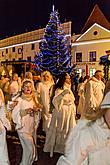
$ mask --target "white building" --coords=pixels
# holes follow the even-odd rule
[[[1,61],[0,73],[3,74],[6,72],[7,72],[11,73],[13,68],[12,66],[16,66],[17,64],[17,69],[19,71],[21,71],[25,68],[21,68],[25,66],[21,65],[18,65],[18,61],[20,60],[30,61],[34,61],[34,59],[36,55],[39,51],[39,43],[43,37],[45,29],[43,28],[44,29],[33,30],[35,31],[28,32],[18,35],[14,36],[1,40],[0,41],[0,63]],[[71,22],[65,22],[67,23],[63,23],[62,26],[63,29],[70,41],[71,41]],[[26,62],[24,63],[28,65],[28,63]]]
[[[99,69],[103,70],[103,66],[98,64],[101,56],[106,55],[106,51],[109,50],[110,50],[110,24],[101,11],[98,6],[99,5],[96,5],[93,10],[81,32],[81,34],[72,36],[72,56],[73,54],[72,62],[76,64],[76,68],[79,73],[84,76],[86,75],[90,75],[91,76],[94,74],[95,70]]]

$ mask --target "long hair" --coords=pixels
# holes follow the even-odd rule
[[[49,76],[50,80],[50,82],[54,83],[54,80],[52,74],[48,71],[43,71],[41,74],[41,79],[42,83],[44,80],[44,76],[47,75]]]
[[[55,90],[56,89],[58,88],[63,89],[64,83],[66,79],[66,73],[65,73],[61,75],[60,76],[60,77],[57,82],[55,86]]]
[[[90,114],[85,114],[84,117],[89,120],[94,121],[98,119],[99,118],[100,118],[105,115],[105,114],[108,109],[107,108],[103,109],[102,110],[100,106],[99,106],[96,113]]]

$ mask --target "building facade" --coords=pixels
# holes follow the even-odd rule
[[[0,73],[3,74],[6,72],[6,68],[9,73],[12,73],[12,63],[16,62],[17,61],[23,60],[34,61],[35,56],[36,56],[39,51],[39,43],[43,37],[45,31],[44,27],[43,29],[33,30],[35,31],[25,33],[18,35],[14,36],[1,40],[0,41],[0,61],[2,65],[0,67]],[[61,25],[64,30],[64,31],[70,42],[71,42],[71,22],[66,22]],[[10,63],[11,60],[11,65],[7,65]]]
[[[103,70],[103,66],[99,64],[101,56],[106,55],[106,51],[110,49],[110,31],[107,29],[103,27],[96,23],[94,25],[90,27],[87,31],[78,37],[77,39],[73,40],[74,39],[74,35],[72,38],[72,52],[73,56],[72,60],[76,65],[77,71],[82,75],[88,75],[92,76],[97,69],[99,69]]]
[[[77,72],[81,75],[85,76],[86,75],[92,76],[97,69],[99,69],[103,70],[103,66],[99,64],[101,55],[102,56],[107,54],[106,53],[109,49],[110,51],[110,24],[103,14],[101,10],[99,9],[98,5],[95,5],[95,6],[89,17],[84,26],[81,32],[81,34],[72,36],[72,61],[75,65],[76,63],[76,72]]]

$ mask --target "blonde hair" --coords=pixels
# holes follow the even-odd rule
[[[22,90],[23,91],[24,90],[24,86],[29,83],[32,85],[32,93],[34,91],[32,81],[29,79],[25,79],[22,83],[21,91]]]
[[[97,112],[92,114],[85,114],[84,117],[89,120],[93,121],[97,120],[97,119],[102,117],[106,112],[108,109],[109,108],[106,108],[102,109],[99,105],[99,108],[97,108]]]
[[[54,83],[53,77],[51,73],[49,71],[45,71],[41,73],[41,81],[44,81],[44,76],[47,75],[49,76],[50,79],[51,80],[49,81]]]
[[[29,79],[33,79],[33,76],[31,72],[30,71],[25,73],[25,78]]]

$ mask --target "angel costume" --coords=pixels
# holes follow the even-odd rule
[[[43,126],[44,131],[47,132],[48,129],[50,124],[51,118],[52,117],[50,113],[49,114],[50,110],[50,96],[49,92],[53,84],[53,82],[45,81],[41,82],[39,82],[37,87],[37,91],[39,95],[39,97],[41,101],[41,103],[43,106],[42,112]]]
[[[14,108],[12,112],[12,116],[13,120],[16,125],[16,129],[21,143],[23,149],[23,153],[22,158],[20,165],[30,165],[36,160],[37,160],[36,143],[36,138],[37,140],[36,134],[38,126],[39,120],[39,113],[34,113],[31,115],[27,113],[25,113],[25,110],[29,108],[33,108],[37,102],[33,96],[33,94],[31,94],[28,96],[23,93],[22,93],[21,97],[19,97],[15,100],[19,102],[18,103]],[[24,115],[22,117],[21,113],[23,113],[24,111]]]
[[[1,96],[0,96],[0,165],[8,165],[10,164],[9,161],[7,146],[6,137],[6,131],[5,127],[8,129],[6,130],[11,130],[11,126],[9,121],[6,117],[6,115],[5,108],[6,108],[2,98],[2,96]],[[0,95],[3,93],[2,92],[0,88],[0,93],[1,93]]]
[[[97,79],[94,77],[93,77],[89,80],[88,81],[85,86],[85,91],[84,95],[85,99],[84,104],[85,104],[83,110],[84,111],[83,114],[86,115],[86,114],[88,115],[96,113],[97,109],[97,108],[100,104],[102,101],[104,94],[105,85],[102,81]]]
[[[87,82],[87,80],[85,80],[85,81],[81,83],[78,85],[78,89],[79,101],[77,109],[77,113],[81,115],[82,118],[83,116],[84,111],[85,99],[84,93],[85,91],[85,85]]]
[[[64,153],[65,143],[66,140],[69,132],[71,128],[73,128],[76,124],[75,117],[76,111],[76,107],[74,101],[75,99],[73,94],[71,90],[70,89],[65,86],[64,89],[58,89],[55,91],[55,95],[53,99],[53,104],[55,108],[52,115],[52,119],[50,124],[49,131],[47,132],[45,145],[44,146],[44,152],[50,152],[50,157],[54,156],[53,155],[53,152]],[[65,93],[65,89],[66,90],[68,89],[68,93]]]
[[[93,121],[88,120],[84,119],[80,120],[79,121],[77,125],[74,129],[72,129],[68,139],[66,143],[65,154],[58,159],[57,165],[110,165],[110,130],[107,125],[104,119],[104,117],[102,117],[93,122]],[[101,108],[110,108],[110,91],[105,97],[102,103],[101,104]]]

